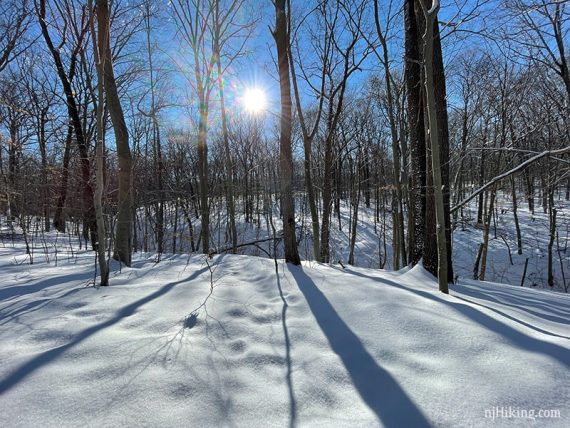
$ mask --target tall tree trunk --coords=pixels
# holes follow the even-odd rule
[[[89,0],[90,22],[94,48],[94,55],[98,79],[97,87],[98,101],[97,99],[96,117],[97,123],[96,130],[97,134],[96,147],[96,184],[94,198],[94,203],[96,215],[97,229],[98,238],[96,247],[100,272],[100,286],[109,286],[109,268],[106,259],[106,235],[104,214],[102,201],[104,186],[104,153],[105,145],[104,141],[105,137],[104,78],[103,74],[104,64],[102,63],[105,59],[99,55],[96,43],[95,27],[93,22],[94,18],[92,11],[92,0]]]
[[[378,0],[374,0],[374,10],[376,30],[382,47],[382,54],[381,61],[383,65],[385,86],[386,87],[388,116],[390,128],[393,158],[393,170],[394,190],[392,195],[393,227],[393,241],[395,244],[393,251],[393,265],[395,270],[399,269],[401,259],[402,265],[406,265],[406,255],[404,233],[403,198],[402,193],[400,172],[401,170],[401,153],[396,123],[396,117],[395,106],[393,98],[392,81],[389,65],[389,56],[387,40],[381,28],[378,7]]]
[[[438,255],[438,270],[437,274],[440,292],[448,294],[448,283],[447,248],[445,226],[446,228],[445,218],[444,197],[442,188],[443,182],[440,147],[440,138],[439,133],[436,89],[434,79],[434,29],[437,18],[437,13],[439,9],[439,0],[434,0],[429,10],[423,0],[420,1],[426,21],[426,27],[424,35],[424,62],[426,99],[426,103],[429,126],[434,193],[434,197],[436,218],[436,228]]]
[[[219,47],[217,42],[215,46],[217,61],[218,83],[222,119],[223,143],[226,167],[226,173],[227,205],[229,221],[229,231],[232,248],[232,253],[236,254],[237,244],[237,232],[235,220],[235,206],[233,186],[233,163],[230,149],[229,140],[226,109],[225,104],[223,77]]]
[[[289,57],[295,100],[303,137],[304,165],[305,183],[311,218],[312,234],[313,254],[315,261],[321,261],[320,238],[320,226],[314,185],[313,184],[312,157],[312,147],[314,138],[320,122],[324,97],[320,98],[316,119],[311,132],[308,132],[303,114],[296,76],[294,60],[289,49]],[[324,90],[324,77],[321,81],[321,94]]]
[[[132,161],[129,143],[129,135],[119,97],[114,74],[110,44],[110,26],[108,0],[97,0],[98,41],[99,53],[102,63],[103,79],[107,105],[113,126],[116,141],[119,171],[118,212],[115,239],[115,248],[113,258],[129,266],[131,265],[133,217],[132,210]]]
[[[407,114],[411,161],[410,218],[408,227],[409,239],[409,261],[415,265],[422,259],[424,246],[426,202],[426,152],[421,72],[421,53],[419,49],[419,42],[421,37],[416,14],[415,0],[405,0],[404,12],[405,16],[405,49],[406,55],[405,70],[407,102]]]
[[[164,251],[164,215],[165,195],[163,179],[164,172],[164,168],[160,135],[160,129],[157,116],[155,78],[154,77],[154,68],[151,44],[150,7],[150,2],[145,2],[145,27],[149,69],[151,101],[151,107],[150,114],[152,122],[153,148],[153,153],[154,165],[156,176],[156,190],[158,198],[156,205],[156,235],[157,251],[160,256]]]
[[[442,188],[441,189],[443,195],[445,236],[447,260],[447,277],[448,281],[452,282],[454,277],[452,259],[452,232],[450,210],[450,170],[449,137],[446,84],[438,19],[435,15],[434,26],[434,50],[433,63],[434,85],[439,141]]]
[[[281,99],[280,134],[280,158],[282,205],[283,215],[283,227],[285,254],[285,261],[295,264],[300,264],[295,232],[295,210],[292,189],[293,166],[291,134],[292,130],[292,102],[290,88],[290,80],[288,53],[289,47],[289,41],[288,22],[286,8],[286,0],[275,0],[276,24],[273,34],[277,47],[277,53]]]
[[[332,182],[331,178],[333,171],[333,151],[332,136],[330,131],[325,142],[324,165],[323,181],[322,200],[323,204],[322,213],[321,237],[320,241],[321,249],[320,247],[321,253],[320,260],[324,263],[329,263],[330,253],[329,243],[330,235],[330,222],[332,206]],[[332,114],[329,109],[327,120],[327,128],[330,128],[330,125]]]
[[[209,226],[209,199],[208,158],[207,135],[208,108],[206,105],[205,97],[202,92],[200,95],[200,113],[198,131],[198,144],[197,148],[198,160],[198,167],[200,202],[201,232],[202,251],[205,255],[210,253],[209,245],[210,241]]]

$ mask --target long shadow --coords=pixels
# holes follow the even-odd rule
[[[82,288],[73,288],[61,295],[55,295],[51,297],[42,299],[34,300],[14,309],[11,304],[8,307],[0,309],[0,325],[4,325],[9,323],[13,320],[20,317],[34,312],[39,310],[55,301],[66,298],[67,296],[79,293],[83,290],[87,290],[89,289],[84,287]]]
[[[279,294],[283,304],[281,318],[285,342],[286,364],[287,365],[286,382],[288,387],[289,401],[289,427],[292,428],[296,427],[297,417],[297,408],[296,399],[294,393],[292,378],[292,369],[291,346],[290,338],[287,323],[287,314],[288,304],[283,294],[281,283],[281,279],[279,275],[278,263],[276,259],[274,259],[275,266],[276,278]]]
[[[501,304],[519,308],[540,317],[549,319],[553,321],[569,324],[570,322],[570,312],[561,307],[552,305],[547,302],[541,302],[531,298],[524,297],[516,292],[520,290],[527,290],[530,288],[515,288],[515,293],[509,293],[494,287],[492,293],[494,296],[506,298],[513,302],[497,301]],[[471,284],[468,282],[465,284],[460,284],[462,294],[471,294],[472,297],[490,299],[489,295],[475,290],[471,288]],[[550,314],[554,314],[549,316],[542,313],[535,312],[529,308],[546,311]],[[472,293],[477,293],[477,295],[473,295]],[[555,297],[554,293],[551,297]],[[496,297],[492,299],[497,299]]]
[[[93,273],[76,273],[63,276],[62,278],[69,278],[63,281],[56,282],[52,279],[43,280],[31,285],[18,285],[4,288],[0,288],[0,301],[9,301],[9,299],[35,293],[50,287],[59,285],[63,282],[83,280],[92,277]]]
[[[124,307],[117,312],[113,318],[84,330],[78,334],[69,342],[64,345],[51,349],[33,358],[16,369],[9,375],[0,381],[0,394],[5,393],[18,383],[41,367],[47,364],[94,334],[104,329],[113,325],[127,317],[131,316],[143,305],[164,295],[177,285],[193,280],[203,273],[208,271],[208,267],[204,267],[184,279],[164,285],[156,291]]]
[[[461,287],[460,290],[461,294],[471,297],[506,306],[518,309],[539,318],[561,324],[570,325],[570,315],[567,317],[562,317],[545,313],[538,312],[533,309],[528,308],[528,304],[523,304],[524,306],[513,304],[509,302],[505,302],[493,296],[494,293],[487,293],[469,288],[465,287]],[[470,303],[476,303],[475,301]],[[480,305],[486,307],[485,305]]]
[[[553,333],[548,331],[532,325],[528,323],[518,319],[504,312],[490,306],[485,305],[478,302],[454,295],[454,297],[465,302],[479,306],[487,309],[498,314],[499,315],[519,324],[543,334],[551,336],[570,340],[570,337]]]
[[[375,361],[365,348],[361,341],[341,318],[326,297],[306,274],[301,267],[289,266],[289,270],[306,300],[319,326],[325,335],[332,349],[341,359],[354,385],[362,399],[375,414],[384,426],[403,426],[418,427],[431,426],[426,417],[393,377]]]
[[[437,295],[411,287],[407,287],[387,279],[370,276],[349,269],[345,269],[347,273],[399,288],[448,306],[453,310],[469,318],[476,323],[502,336],[513,345],[530,352],[547,355],[556,360],[565,366],[570,368],[570,351],[564,347],[529,336],[503,323],[473,307],[468,304],[459,302],[453,302],[437,297]]]

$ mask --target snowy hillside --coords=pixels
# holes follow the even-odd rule
[[[550,289],[547,283],[547,258],[549,234],[548,214],[538,209],[532,214],[522,202],[517,209],[522,237],[522,254],[517,254],[516,232],[510,196],[500,193],[495,205],[496,213],[490,231],[486,280],[520,286],[523,276],[525,263],[528,258],[527,270],[524,279],[524,286]],[[374,207],[361,206],[358,215],[354,253],[356,266],[370,268],[384,267],[391,270],[393,254],[391,213],[385,209],[377,219]],[[474,202],[466,206],[453,232],[453,261],[455,275],[461,279],[472,278],[479,245],[483,240],[483,227],[476,224],[477,208]],[[570,203],[560,196],[556,201],[560,231],[553,253],[554,291],[564,291],[569,287],[570,257]],[[262,241],[258,246],[249,245],[238,248],[238,253],[266,257],[274,251],[273,242],[266,239],[273,235],[268,216],[261,210],[257,213],[255,222],[246,223],[242,214],[237,216],[238,244]],[[331,216],[331,260],[335,263],[339,260],[346,264],[350,253],[351,224],[352,218],[350,200],[342,200],[340,206],[340,224],[337,216]],[[191,253],[191,234],[182,216],[175,217],[175,210],[167,205],[164,248],[166,252]],[[310,213],[302,208],[307,205],[299,198],[296,202],[297,211],[297,233],[301,258],[305,260],[314,260]],[[214,251],[231,247],[226,228],[227,219],[219,206],[217,217],[211,238]],[[282,221],[278,215],[279,209],[276,202],[272,209],[274,226],[278,231],[282,229]],[[143,210],[139,210],[139,236],[145,235],[141,225],[145,223]],[[199,236],[200,224],[199,218],[194,218],[194,236]],[[152,239],[152,234],[148,233],[150,251],[156,251],[156,246]],[[278,257],[283,257],[283,250],[281,242],[277,249]]]
[[[112,266],[111,288],[91,288],[94,261],[92,253],[59,254],[58,266],[37,256],[35,265],[27,265],[22,247],[0,247],[0,427],[60,426],[270,427],[476,426],[570,426],[570,295],[497,284],[459,281],[448,297],[438,292],[435,280],[419,267],[406,272],[389,272],[360,268],[343,269],[307,263],[300,268],[252,256],[220,255],[208,260],[202,256],[166,257],[159,263],[139,258],[130,269]]]

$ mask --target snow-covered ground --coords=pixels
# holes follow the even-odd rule
[[[37,251],[34,265],[28,265],[21,241],[0,248],[0,427],[152,426],[171,427],[243,427],[506,426],[570,426],[570,295],[461,279],[448,297],[438,292],[436,282],[421,267],[395,272],[352,267],[345,269],[306,262],[299,268],[266,258],[236,255],[200,256],[163,256],[161,263],[154,263],[154,256],[137,255],[131,269],[112,265],[111,288],[92,288],[94,256],[62,242],[57,259]]]
[[[524,286],[550,289],[547,284],[547,267],[549,232],[549,215],[543,212],[542,207],[537,206],[533,215],[529,210],[524,200],[519,201],[518,214],[523,246],[522,255],[517,254],[516,233],[510,196],[500,194],[497,203],[497,218],[491,225],[486,279],[496,282],[520,285],[526,259],[529,259]],[[553,252],[554,290],[565,291],[564,283],[570,288],[570,203],[559,197],[555,201],[557,212],[557,228],[558,238],[554,245]],[[461,277],[471,277],[479,244],[482,240],[483,231],[475,227],[473,219],[477,216],[473,203],[464,212],[470,219],[465,228],[458,227],[454,234],[454,268]],[[509,248],[511,255],[509,259]]]
[[[538,204],[534,214],[529,211],[524,199],[519,198],[518,212],[523,244],[523,254],[517,255],[516,233],[510,196],[500,192],[495,205],[497,214],[491,225],[485,280],[515,285],[520,285],[526,259],[528,263],[524,286],[550,289],[547,283],[547,250],[549,238],[549,225],[548,214],[544,213]],[[375,210],[373,201],[369,209],[362,204],[359,209],[355,250],[355,267],[380,268],[382,260],[386,269],[392,269],[392,235],[391,212],[381,213],[379,221],[375,223]],[[455,275],[461,280],[473,277],[473,270],[479,245],[483,240],[483,228],[476,225],[476,199],[463,210],[464,221],[459,221],[453,233],[453,259]],[[555,200],[557,211],[558,238],[553,250],[554,291],[563,291],[570,286],[570,203],[560,194]],[[340,206],[341,218],[341,228],[335,213],[331,218],[331,261],[347,263],[349,252],[351,212],[350,200],[341,200]],[[299,240],[299,251],[302,259],[314,261],[311,236],[311,219],[301,194],[297,196],[297,233]],[[272,236],[271,224],[262,213],[254,215],[254,223],[246,223],[238,208],[238,244],[264,239]],[[216,213],[211,219],[213,250],[231,247],[226,234],[225,202],[221,201],[215,208]],[[176,252],[190,252],[189,231],[184,219],[180,217],[176,230]],[[238,253],[266,257],[268,252],[273,254],[273,242],[262,242],[259,247],[251,246],[241,247]],[[172,207],[168,207],[164,252],[172,252],[174,213]],[[277,232],[283,227],[278,214],[278,207],[275,201],[273,209],[273,221]],[[200,219],[193,219],[195,240],[199,235]],[[278,247],[278,256],[283,257],[282,248]],[[144,215],[141,209],[140,216]]]

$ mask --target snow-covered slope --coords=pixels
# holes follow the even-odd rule
[[[269,259],[224,255],[208,260],[201,256],[167,258],[157,265],[151,260],[137,260],[130,269],[113,266],[110,288],[85,287],[92,279],[93,255],[68,260],[61,256],[57,267],[37,258],[34,265],[20,264],[22,249],[0,248],[0,427],[55,426],[253,427],[378,426],[570,426],[570,295],[472,281],[455,286],[448,297],[439,293],[432,277],[420,268],[394,273],[358,268],[337,269],[316,264],[293,267]],[[541,410],[558,417],[542,418]],[[533,418],[520,417],[534,411]]]

